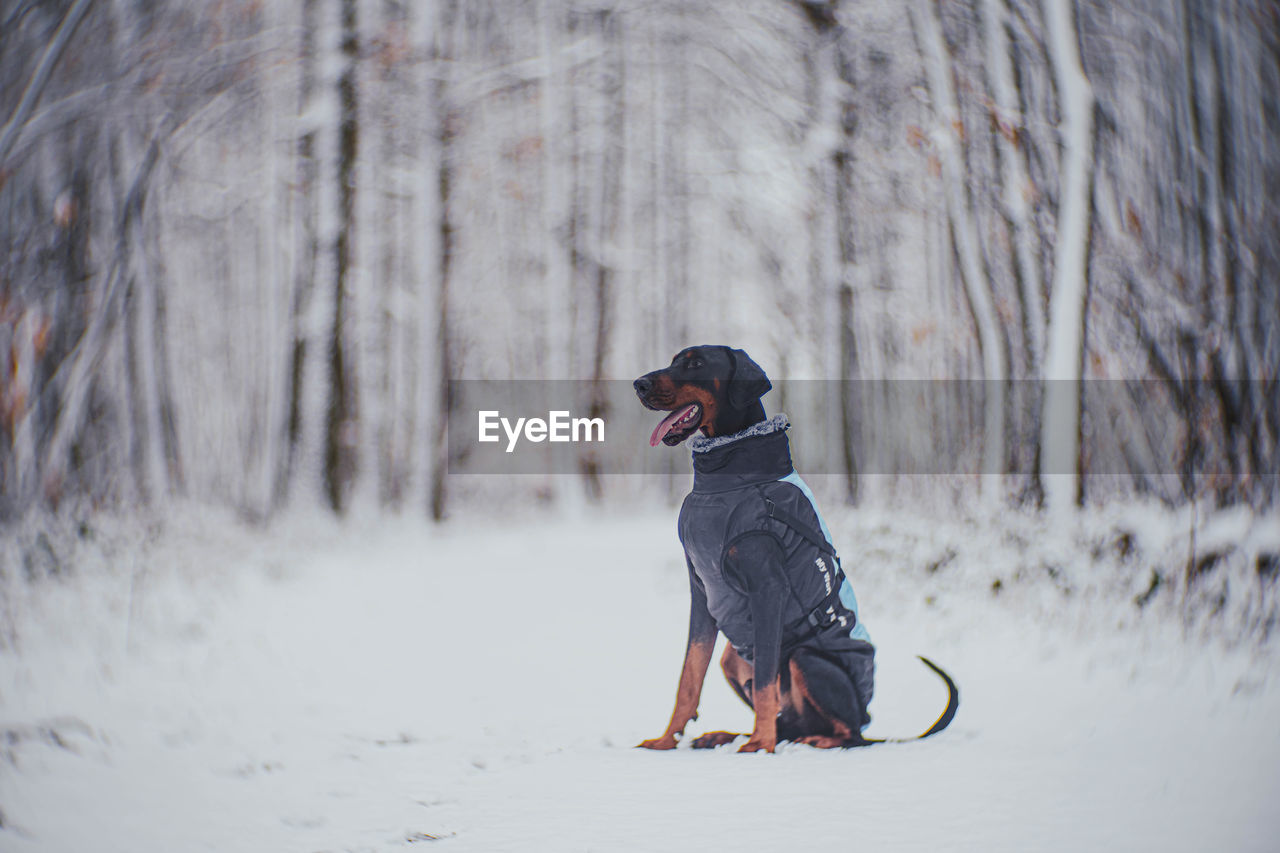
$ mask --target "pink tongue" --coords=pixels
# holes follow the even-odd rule
[[[650,441],[651,447],[656,447],[671,430],[676,422],[686,415],[694,408],[696,404],[692,404],[669,414],[654,430],[651,436]]]

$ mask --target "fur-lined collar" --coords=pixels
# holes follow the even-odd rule
[[[770,418],[756,423],[747,428],[736,433],[722,436],[710,437],[699,435],[690,438],[688,444],[694,454],[704,453],[749,437],[761,436],[787,430],[790,426],[787,416],[783,413],[778,413]]]

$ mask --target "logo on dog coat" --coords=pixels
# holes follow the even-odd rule
[[[816,566],[822,575],[826,592],[829,596],[833,589],[831,575],[825,562],[820,555],[814,561]]]

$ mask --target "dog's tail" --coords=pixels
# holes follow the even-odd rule
[[[903,738],[866,739],[866,743],[903,743],[923,739],[942,731],[951,723],[959,704],[959,691],[954,681],[942,668],[923,656],[918,656],[923,663],[942,679],[948,690],[948,698],[947,705],[938,719],[927,731],[915,737]]]

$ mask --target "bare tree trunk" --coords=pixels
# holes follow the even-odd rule
[[[133,267],[132,296],[128,337],[134,368],[135,410],[134,415],[135,467],[139,488],[145,500],[153,504],[162,503],[168,493],[164,448],[162,404],[159,369],[163,350],[158,340],[164,333],[158,306],[158,283],[147,260],[143,228],[137,227],[132,230],[131,262]]]
[[[363,3],[355,34],[363,55],[355,67],[354,78],[359,100],[359,142],[352,180],[358,190],[355,207],[356,227],[349,284],[350,310],[347,319],[352,366],[351,373],[356,390],[358,407],[351,451],[354,474],[348,502],[370,507],[388,506],[394,475],[392,402],[397,378],[393,358],[400,330],[394,318],[399,286],[391,243],[395,240],[397,216],[395,194],[389,190],[400,173],[386,104],[399,94],[395,80],[398,27],[396,2]]]
[[[982,10],[990,80],[993,94],[992,116],[997,134],[997,149],[1001,160],[1004,212],[1011,225],[1016,261],[1016,269],[1022,297],[1022,309],[1027,369],[1027,375],[1039,377],[1044,349],[1045,311],[1039,252],[1028,197],[1033,190],[1025,159],[1025,150],[1020,143],[1025,121],[1020,108],[1006,28],[1007,0],[983,0]]]
[[[337,229],[333,250],[333,320],[328,343],[329,401],[326,417],[324,481],[329,505],[337,512],[346,510],[350,488],[356,474],[356,449],[358,422],[356,375],[348,321],[352,298],[350,291],[353,268],[353,244],[356,234],[355,186],[359,136],[358,98],[357,87],[358,37],[356,0],[340,0],[341,53],[343,64],[337,83],[339,106],[339,138],[336,179],[337,185]]]
[[[835,71],[840,84],[836,118],[839,137],[832,158],[833,199],[837,248],[837,268],[836,283],[838,327],[838,376],[841,383],[840,403],[842,456],[846,502],[856,504],[859,499],[859,451],[862,446],[862,433],[856,382],[860,379],[855,292],[856,239],[853,200],[855,177],[853,139],[856,128],[855,112],[851,97],[854,88],[853,65],[845,39],[849,36],[842,29],[837,31],[834,51]]]
[[[443,0],[435,41],[436,79],[432,94],[432,108],[438,122],[436,185],[438,233],[439,239],[437,264],[435,320],[436,410],[429,498],[429,510],[434,521],[443,521],[447,507],[447,481],[449,462],[447,434],[453,402],[449,383],[453,377],[453,356],[451,343],[450,304],[455,246],[454,202],[455,136],[459,120],[453,100],[452,82],[456,60],[458,12],[457,0]]]
[[[148,277],[154,284],[154,370],[156,374],[158,427],[159,431],[157,438],[160,456],[165,466],[161,481],[168,493],[183,493],[185,489],[184,465],[180,450],[169,349],[170,340],[164,266],[158,259],[160,254],[159,239],[152,229],[151,248],[145,255],[146,262],[154,268]]]
[[[613,68],[606,74],[602,103],[602,115],[599,217],[594,263],[595,268],[594,319],[589,418],[608,418],[608,394],[606,390],[606,367],[610,349],[611,326],[615,300],[616,254],[614,243],[621,211],[626,200],[623,194],[622,177],[625,171],[626,115],[626,73],[621,16],[615,13],[604,13],[601,19],[602,35],[606,47],[605,62],[612,60]],[[584,453],[581,469],[588,497],[597,500],[603,496],[600,465],[594,453]]]
[[[853,294],[853,288],[843,283],[839,290],[840,345],[840,384],[841,446],[843,455],[846,501],[851,504],[857,504],[859,497],[859,465],[858,452],[861,445],[861,420],[858,395],[856,394],[857,366]]]
[[[660,331],[670,328],[669,323],[674,319],[667,305],[668,296],[672,289],[666,276],[668,270],[666,232],[668,218],[661,208],[664,191],[668,184],[667,171],[670,162],[664,151],[666,136],[663,118],[666,111],[665,87],[668,62],[663,53],[665,46],[656,25],[652,28],[648,52],[648,62],[651,68],[649,97],[652,103],[649,185],[650,202],[649,209],[650,243],[648,251],[653,271],[655,293],[661,294],[654,309],[646,313],[645,339],[655,341],[651,348],[657,350]],[[656,353],[645,353],[651,358]]]
[[[691,113],[690,106],[688,58],[687,7],[679,7],[677,22],[682,26],[660,61],[669,63],[675,67],[663,73],[665,84],[664,99],[675,92],[668,108],[674,112],[673,126],[666,128],[663,152],[665,181],[662,189],[671,210],[659,214],[663,221],[663,253],[666,268],[663,277],[667,307],[664,329],[670,330],[679,346],[688,345],[692,331],[690,325],[691,283],[691,219],[690,162],[688,142]]]
[[[564,118],[561,100],[566,83],[561,64],[559,3],[540,0],[538,5],[539,45],[543,67],[538,106],[538,130],[542,146],[542,197],[545,211],[544,276],[547,376],[553,379],[570,379],[569,344],[572,330],[569,325],[572,301],[573,281],[568,261],[571,252],[568,233],[569,227],[560,125]]]
[[[837,1],[822,4],[798,3],[812,27],[812,46],[805,49],[805,81],[807,112],[803,140],[813,209],[821,213],[811,218],[808,233],[808,298],[806,326],[820,331],[811,356],[816,363],[815,377],[828,381],[843,375],[843,300],[842,217],[838,207],[840,176],[836,153],[845,149],[846,141],[840,131],[846,85],[843,78],[842,31],[835,20]],[[828,471],[848,470],[848,448],[840,449],[847,435],[842,407],[824,407],[822,422],[810,428],[821,431],[820,446],[826,450],[825,458],[812,461]]]
[[[291,348],[287,398],[286,451],[276,491],[278,505],[301,494],[319,495],[319,463],[322,441],[319,423],[315,422],[322,409],[323,379],[319,331],[321,316],[319,292],[321,229],[319,209],[323,141],[316,117],[323,97],[319,87],[319,68],[323,50],[325,18],[321,13],[321,0],[301,0],[299,60],[299,134],[296,145],[296,169],[293,220],[294,224],[292,294],[290,325]]]
[[[423,416],[423,400],[417,396],[416,372],[423,368],[418,359],[419,316],[402,308],[412,304],[411,295],[422,284],[413,277],[418,267],[415,251],[423,231],[416,217],[418,206],[413,198],[418,188],[409,178],[417,173],[415,160],[407,154],[421,143],[416,133],[421,121],[401,121],[398,105],[413,102],[417,93],[412,76],[420,41],[412,31],[418,11],[394,0],[383,0],[382,13],[383,58],[378,65],[377,118],[380,151],[366,165],[371,181],[381,180],[372,203],[379,213],[369,219],[369,230],[376,234],[378,274],[365,289],[380,296],[376,303],[368,306],[366,328],[376,339],[369,342],[376,356],[364,373],[377,398],[376,411],[365,405],[367,423],[377,423],[372,460],[365,466],[367,480],[377,471],[377,499],[383,504],[398,509],[412,490],[417,448],[416,422]]]

